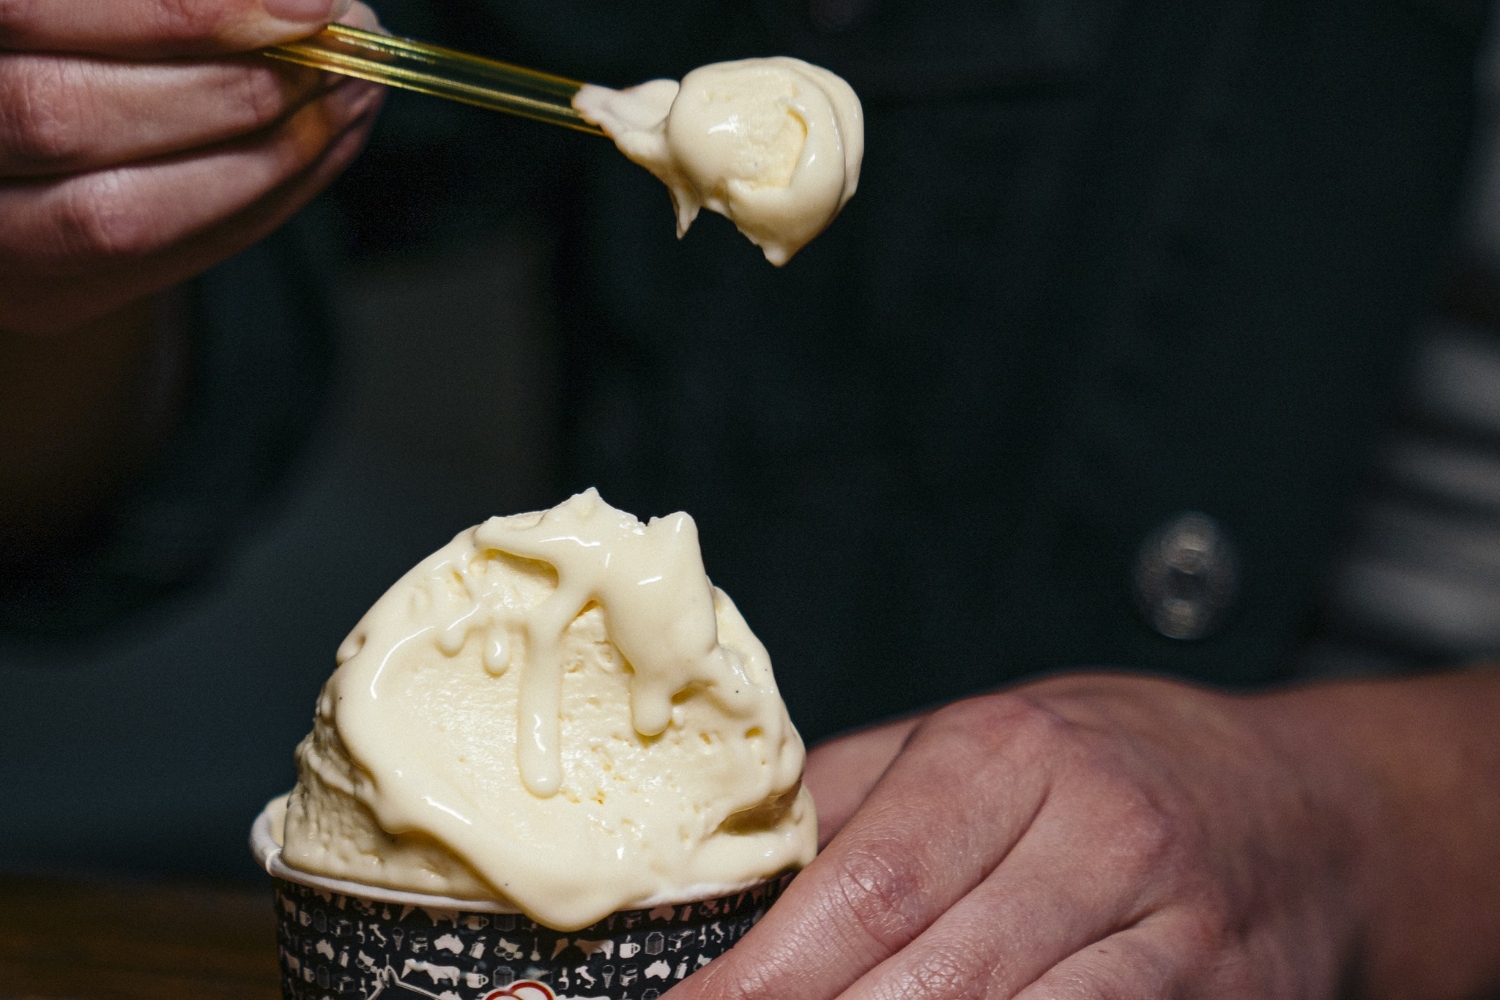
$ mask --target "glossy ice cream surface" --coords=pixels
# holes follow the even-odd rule
[[[805,753],[775,687],[768,656],[730,600],[705,577],[694,521],[681,513],[644,524],[588,491],[545,513],[493,519],[461,534],[402,578],[376,603],[339,649],[339,666],[320,696],[314,731],[297,749],[299,781],[288,802],[282,859],[295,870],[371,885],[466,899],[507,901],[546,925],[568,930],[652,901],[698,898],[734,890],[810,861],[816,846],[816,813],[799,781]]]
[[[856,191],[864,147],[862,106],[851,87],[834,73],[791,57],[769,57],[713,64],[692,71],[682,81],[656,80],[620,91],[586,84],[572,102],[585,118],[603,128],[627,157],[647,168],[668,186],[676,210],[679,237],[684,234],[704,206],[727,217],[779,267],[831,222]]]

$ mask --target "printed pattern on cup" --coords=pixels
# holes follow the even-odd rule
[[[565,933],[541,926],[523,915],[438,910],[374,901],[275,879],[280,965],[285,1000],[590,1000],[651,1000],[729,949],[756,923],[792,878],[788,875],[742,892],[715,899],[617,913],[583,930]]]
[[[522,980],[502,989],[496,989],[485,995],[484,1000],[556,1000],[555,994],[546,984],[528,980]]]

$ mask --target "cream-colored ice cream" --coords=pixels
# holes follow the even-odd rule
[[[404,576],[374,605],[338,650],[339,667],[323,688],[312,734],[297,748],[298,782],[287,805],[282,860],[296,870],[370,885],[467,899],[507,901],[552,928],[573,929],[646,902],[726,893],[810,861],[816,849],[816,818],[810,795],[799,786],[805,751],[781,701],[766,652],[725,594],[711,585],[703,568],[695,523],[683,512],[643,524],[589,491],[543,513],[493,519],[463,533]]]
[[[862,107],[846,81],[829,71],[791,57],[771,57],[714,64],[694,70],[681,81],[655,80],[622,91],[586,84],[572,101],[585,119],[601,127],[630,159],[648,169],[668,186],[676,211],[679,237],[685,234],[703,206],[726,216],[779,267],[831,222],[856,190],[864,148]]]

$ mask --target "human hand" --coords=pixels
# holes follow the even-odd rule
[[[1081,675],[961,702],[924,717],[834,740],[811,753],[806,774],[832,842],[737,948],[673,990],[670,1000],[963,1000],[1200,997],[1334,996],[1355,931],[1348,876],[1354,839],[1344,818],[1322,795],[1325,776],[1337,789],[1348,783],[1338,774],[1309,776],[1308,762],[1286,752],[1268,706],[1161,681]]]
[[[0,332],[41,336],[67,331],[196,274],[261,239],[328,184],[357,154],[377,111],[384,88],[242,53],[315,32],[333,17],[372,28],[377,23],[368,7],[339,0],[15,0],[0,3]]]

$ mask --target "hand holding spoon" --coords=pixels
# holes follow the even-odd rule
[[[749,59],[700,67],[681,81],[655,80],[620,92],[428,44],[336,24],[308,39],[264,50],[275,58],[611,137],[626,156],[651,171],[670,188],[681,238],[703,207],[726,216],[779,267],[831,222],[856,190],[863,152],[863,117],[859,99],[845,81],[829,71],[790,57]]]

